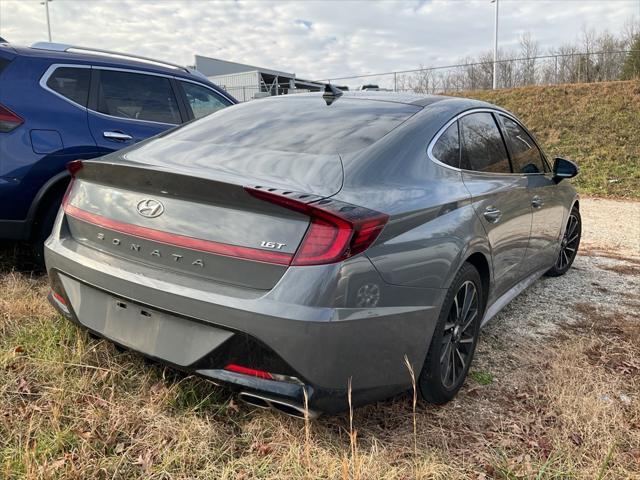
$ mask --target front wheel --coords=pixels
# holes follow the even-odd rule
[[[545,274],[553,277],[563,275],[568,271],[575,259],[579,246],[581,238],[581,218],[579,210],[574,207],[569,216],[566,229],[560,244],[560,250],[554,266]]]
[[[422,398],[429,403],[442,404],[451,400],[461,388],[468,372],[474,353],[479,333],[482,316],[484,312],[484,299],[480,274],[473,265],[465,263],[456,276],[447,293],[419,380],[419,388]]]

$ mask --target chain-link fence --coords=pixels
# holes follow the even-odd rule
[[[640,62],[629,61],[630,55],[640,55],[640,51],[617,51],[585,52],[497,60],[497,88],[509,88],[533,85],[542,85],[572,83],[583,83],[609,81],[640,77]],[[401,92],[432,93],[464,90],[491,89],[493,81],[493,60],[480,62],[393,72],[333,78],[322,80],[341,86],[348,86],[351,90],[365,87]]]

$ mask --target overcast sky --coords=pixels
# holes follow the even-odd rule
[[[136,53],[182,64],[193,64],[194,53],[296,73],[299,77],[312,79],[416,68],[420,65],[448,65],[465,56],[476,55],[492,48],[494,8],[489,0],[424,0],[371,2],[322,1],[239,1],[217,2],[206,0],[53,0],[50,4],[53,41]],[[633,17],[640,19],[640,0],[500,0],[500,45],[507,48],[516,47],[520,34],[529,31],[544,49],[576,39],[584,28],[616,33]],[[16,44],[29,44],[47,39],[44,5],[38,0],[0,0],[0,36]]]

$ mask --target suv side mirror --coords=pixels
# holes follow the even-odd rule
[[[557,183],[563,179],[572,178],[579,174],[579,169],[577,165],[573,162],[569,160],[559,157],[554,158],[553,177],[556,182]]]

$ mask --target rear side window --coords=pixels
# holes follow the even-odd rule
[[[432,149],[432,155],[440,162],[453,167],[459,168],[460,164],[460,148],[458,127],[458,123],[456,122],[449,126],[437,140]]]
[[[201,86],[188,82],[181,82],[187,102],[192,111],[195,119],[201,118],[231,104],[229,101],[221,97],[211,90]]]
[[[545,170],[541,152],[527,133],[518,123],[507,117],[500,115],[503,124],[507,143],[511,156],[514,172],[519,173],[543,173]]]
[[[66,98],[82,106],[86,106],[88,98],[91,70],[88,68],[66,67],[59,67],[51,74],[47,81],[47,86],[52,90]]]
[[[98,92],[98,111],[105,114],[123,118],[149,121],[172,124],[180,124],[181,120],[177,102],[169,79],[164,77],[143,74],[105,70],[101,70]]]
[[[511,173],[507,152],[500,132],[492,114],[487,112],[480,112],[464,116],[459,120],[462,143],[462,159],[461,164],[464,169],[490,173]]]

